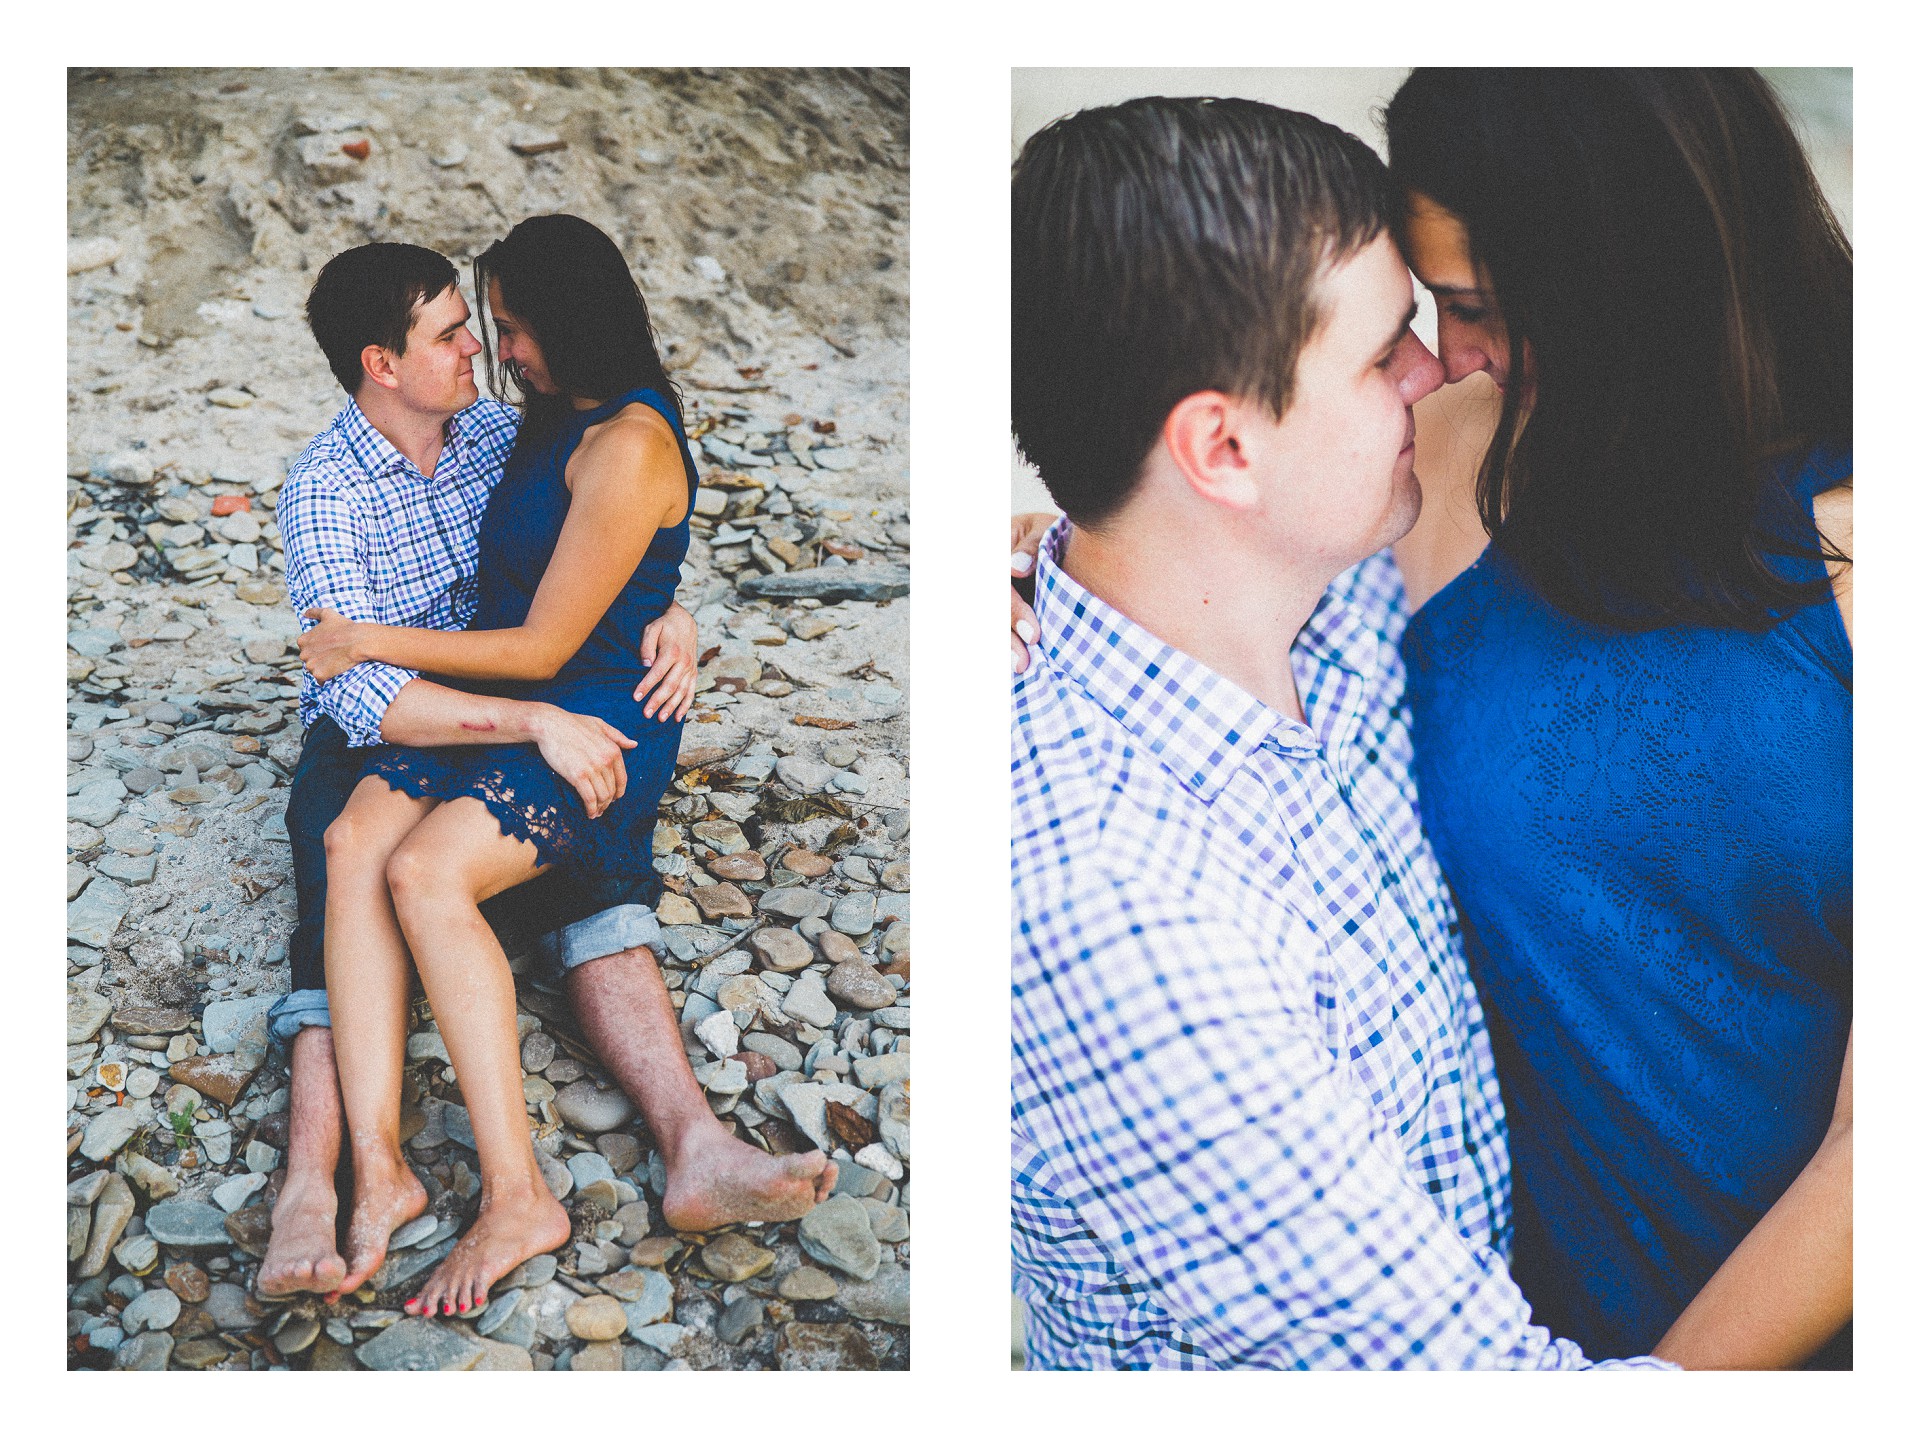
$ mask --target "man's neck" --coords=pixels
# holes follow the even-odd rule
[[[1172,517],[1140,514],[1130,511],[1101,532],[1073,529],[1061,565],[1077,583],[1166,643],[1197,660],[1288,717],[1305,722],[1289,657],[1293,644],[1320,601],[1332,576],[1293,574],[1278,556],[1247,552],[1220,536],[1166,521]]]
[[[432,478],[444,445],[446,426],[453,414],[418,410],[406,405],[390,392],[369,382],[364,384],[355,399],[368,423],[425,476]]]

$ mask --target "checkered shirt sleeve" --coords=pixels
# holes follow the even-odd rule
[[[1485,1034],[1444,895],[1417,833],[1389,841],[1394,811],[1358,783],[1294,783],[1313,763],[1273,762],[1297,728],[1087,595],[1050,564],[1050,544],[1040,569],[1042,635],[1050,658],[1022,681],[1015,713],[1014,1180],[1015,1285],[1030,1304],[1029,1354],[1036,1367],[1574,1368],[1591,1366],[1577,1346],[1536,1327],[1493,1242],[1504,1221],[1506,1168]],[[1374,890],[1356,846],[1386,854],[1384,884],[1433,891],[1424,902]],[[1347,597],[1383,605],[1378,574],[1348,575]],[[1269,906],[1258,893],[1269,876],[1272,888],[1319,897]],[[1353,713],[1327,722],[1377,747]],[[1220,862],[1228,853],[1260,856],[1256,868]]]
[[[518,413],[493,401],[480,401],[454,418],[434,480],[427,479],[393,449],[351,402],[291,467],[276,513],[285,543],[288,595],[303,630],[312,626],[304,611],[324,606],[352,619],[411,627],[462,629],[474,611],[479,520],[517,432]],[[367,660],[321,685],[303,673],[302,718],[306,723],[322,712],[339,724],[353,747],[380,744],[383,715],[405,684],[420,676],[416,670]]]

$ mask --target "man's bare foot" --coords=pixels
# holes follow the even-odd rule
[[[668,1172],[662,1214],[669,1226],[680,1231],[702,1231],[740,1222],[786,1221],[803,1215],[831,1194],[838,1167],[820,1152],[782,1156],[770,1155],[715,1126],[683,1141]]]
[[[567,1213],[536,1173],[531,1186],[506,1195],[483,1194],[480,1214],[462,1240],[432,1274],[419,1295],[404,1305],[407,1312],[414,1315],[463,1314],[485,1304],[491,1284],[531,1257],[558,1247],[571,1235],[571,1223]]]
[[[276,1297],[304,1291],[327,1293],[337,1288],[347,1269],[335,1243],[338,1201],[330,1175],[310,1182],[290,1178],[273,1206],[270,1242],[257,1279],[258,1290],[263,1296]]]
[[[329,1299],[358,1288],[370,1278],[384,1260],[392,1232],[421,1214],[427,1205],[427,1193],[408,1165],[397,1155],[372,1159],[355,1158],[355,1204],[349,1223],[345,1271]]]

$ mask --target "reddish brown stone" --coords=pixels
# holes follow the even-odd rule
[[[659,1235],[643,1239],[630,1250],[630,1262],[637,1267],[659,1268],[670,1261],[684,1246],[679,1240],[668,1235]]]
[[[234,1243],[255,1258],[264,1258],[271,1232],[271,1213],[265,1205],[259,1205],[239,1210],[227,1216],[224,1226]]]
[[[207,1274],[195,1264],[188,1262],[177,1262],[167,1268],[164,1275],[164,1283],[184,1303],[203,1303],[210,1293],[210,1280]]]
[[[750,1051],[745,1051],[735,1055],[735,1060],[744,1065],[749,1083],[772,1077],[779,1069],[772,1059],[761,1053]]]
[[[227,494],[216,497],[212,503],[211,510],[213,517],[223,517],[234,513],[251,511],[252,506],[250,497],[239,494]],[[360,155],[364,158],[364,148]]]
[[[850,962],[859,963],[865,961],[857,944],[845,934],[830,930],[821,934],[817,940],[822,956],[835,965]]]
[[[781,861],[782,866],[806,878],[820,878],[831,870],[833,861],[826,857],[801,848],[787,852]]]
[[[690,896],[705,918],[711,919],[725,917],[752,918],[753,905],[744,892],[731,883],[720,883],[715,885],[692,889]]]
[[[187,1058],[172,1065],[168,1071],[171,1078],[196,1090],[224,1107],[231,1107],[259,1069],[257,1064],[251,1065],[231,1053]]]
[[[340,148],[342,152],[358,160],[365,160],[370,152],[370,142],[363,139],[342,144]]]
[[[764,857],[757,852],[747,851],[736,854],[720,856],[707,862],[706,869],[718,879],[753,881],[764,880],[767,871]]]
[[[142,1007],[129,1007],[115,1010],[112,1017],[113,1027],[122,1034],[136,1036],[170,1035],[186,1031],[191,1025],[194,1016],[185,1010]]]

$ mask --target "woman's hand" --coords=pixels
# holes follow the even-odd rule
[[[644,629],[639,657],[648,670],[634,692],[636,702],[644,701],[644,716],[664,721],[684,719],[690,708],[697,680],[698,654],[697,626],[692,616],[676,602]]]
[[[1041,537],[1058,516],[1048,513],[1031,513],[1013,517],[1012,523],[1011,573],[1016,577],[1025,578],[1034,572]],[[1035,612],[1016,590],[1011,590],[1012,669],[1016,675],[1024,672],[1029,662],[1029,646],[1038,641],[1039,631]]]
[[[298,640],[299,655],[304,666],[318,682],[324,683],[366,658],[358,649],[360,625],[329,609],[319,608],[306,610],[303,617],[317,621]]]

